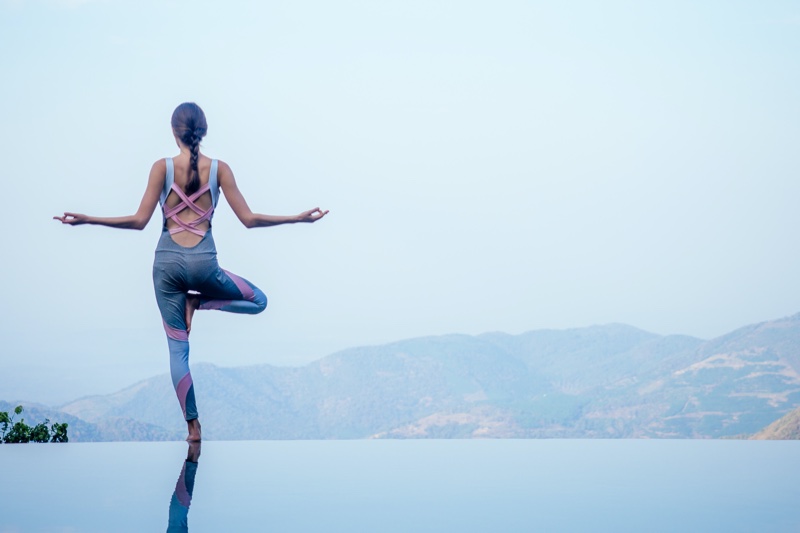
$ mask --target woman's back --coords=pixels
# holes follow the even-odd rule
[[[187,154],[183,153],[172,158],[174,170],[174,185],[186,194],[186,186],[191,177],[191,163],[190,158]],[[173,209],[180,204],[184,204],[183,208],[174,215],[183,222],[189,224],[195,221],[203,216],[185,205],[184,201],[174,190],[169,190],[164,205],[165,212]],[[200,154],[197,163],[200,184],[197,190],[201,190],[209,183],[212,164],[212,160],[204,155]],[[178,244],[185,247],[192,247],[198,244],[202,239],[202,235],[198,235],[189,231],[177,231],[171,237]],[[192,202],[204,213],[213,207],[213,198],[210,190],[205,192]],[[202,220],[195,225],[196,229],[204,233],[210,229],[210,220]],[[173,231],[182,227],[170,217],[166,219],[166,228]]]

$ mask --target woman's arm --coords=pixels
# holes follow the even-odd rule
[[[64,224],[75,225],[92,224],[124,229],[132,229],[141,230],[145,228],[151,218],[159,199],[163,187],[166,173],[166,162],[162,159],[152,165],[146,189],[137,212],[133,215],[117,217],[95,217],[77,213],[65,212],[63,216],[52,217]]]
[[[284,216],[261,214],[252,212],[237,185],[231,169],[226,163],[219,161],[218,174],[218,180],[226,199],[237,217],[246,228],[253,228],[278,225],[282,224],[303,222],[308,223],[316,222],[327,214],[328,210],[323,211],[318,207],[301,213],[297,215]]]

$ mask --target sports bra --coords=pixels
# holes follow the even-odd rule
[[[212,160],[208,183],[189,196],[174,182],[174,162],[172,158],[166,158],[166,176],[164,188],[160,196],[160,202],[162,206],[164,217],[164,227],[166,228],[167,219],[171,219],[178,226],[168,229],[170,234],[186,231],[202,237],[207,231],[196,228],[202,222],[208,220],[209,225],[219,198],[219,190],[217,174],[218,163],[216,159]],[[199,197],[207,191],[212,195],[212,206],[205,211],[194,203]],[[199,215],[197,219],[187,222],[180,219],[177,215],[187,207]],[[167,207],[166,200],[172,190],[180,197],[181,201],[173,207]]]

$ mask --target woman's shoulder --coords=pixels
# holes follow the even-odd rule
[[[229,165],[224,161],[220,159],[212,158],[212,160],[217,161],[218,167],[220,169],[224,168],[229,171],[230,169]]]
[[[167,158],[162,158],[157,160],[152,164],[150,172],[151,176],[161,176],[162,178],[166,176],[167,168]]]
[[[218,168],[217,169],[217,174],[221,180],[223,177],[232,177],[232,171],[229,165],[223,160],[217,159]]]

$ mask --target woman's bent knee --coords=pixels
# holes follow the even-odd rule
[[[263,312],[266,308],[268,304],[268,300],[265,294],[259,289],[254,289],[254,298],[253,302],[257,305],[257,313]]]

